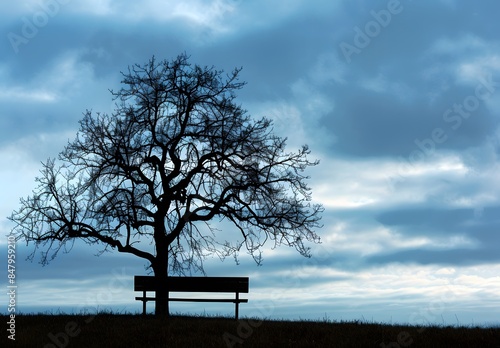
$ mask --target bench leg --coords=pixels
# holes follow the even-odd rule
[[[147,300],[144,299],[142,302],[143,302],[143,316],[147,315],[146,314],[146,304]],[[146,292],[144,290],[143,294],[143,298],[147,297],[146,296]]]
[[[236,295],[235,308],[235,320],[238,320],[239,314],[239,294],[237,291]]]

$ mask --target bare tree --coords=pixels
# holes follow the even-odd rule
[[[113,115],[86,112],[75,140],[69,143],[56,159],[50,159],[43,164],[37,187],[29,197],[21,200],[21,207],[12,213],[10,219],[17,225],[13,228],[19,239],[35,243],[31,260],[40,248],[41,263],[46,264],[69,244],[80,238],[90,244],[102,244],[102,252],[111,248],[146,259],[159,281],[166,281],[168,273],[184,274],[203,270],[203,258],[214,253],[222,258],[231,255],[237,256],[243,245],[259,264],[261,246],[266,242],[294,247],[304,256],[310,256],[309,249],[303,242],[318,242],[319,238],[313,230],[319,227],[322,205],[311,204],[311,191],[305,182],[307,178],[303,173],[306,168],[318,164],[306,158],[310,151],[304,146],[296,152],[286,152],[284,139],[272,134],[272,121],[266,119],[254,120],[235,101],[235,92],[245,84],[238,81],[239,68],[227,75],[213,68],[191,65],[185,53],[173,60],[157,62],[154,58],[144,65],[134,65],[123,75],[123,89],[111,91],[117,103]],[[236,232],[232,241],[217,241],[218,232],[209,221],[215,218],[232,222]],[[168,315],[168,301],[156,301],[156,315]],[[158,291],[157,297],[166,297],[164,291]]]

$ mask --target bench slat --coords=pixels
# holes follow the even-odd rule
[[[136,300],[147,301],[156,301],[156,297],[135,297]]]
[[[188,298],[169,298],[169,301],[176,301],[195,302],[222,302],[241,303],[248,303],[248,299],[237,299],[239,300],[233,299],[206,299]]]
[[[170,298],[167,300],[172,301],[194,302],[226,302],[237,303],[235,302],[242,303],[248,303],[248,299],[209,299],[187,298]],[[135,297],[136,300],[145,301],[156,301],[157,297]]]
[[[232,292],[248,293],[249,289],[249,284],[248,277],[168,277],[166,284],[167,290],[170,292]],[[160,285],[155,277],[149,276],[134,276],[134,291],[154,291],[159,288]]]

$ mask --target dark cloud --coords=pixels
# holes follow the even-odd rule
[[[390,253],[386,255],[379,255],[371,257],[367,260],[367,264],[382,264],[393,263],[416,264],[428,265],[463,266],[467,266],[485,264],[497,264],[500,260],[498,250],[493,247],[489,247],[479,249],[481,250],[467,249],[440,250],[412,249]]]
[[[485,246],[490,246],[500,242],[500,236],[497,232],[500,228],[500,207],[497,206],[493,207],[480,207],[476,209],[447,209],[425,208],[403,209],[386,212],[379,215],[377,220],[385,226],[396,227],[403,233],[420,235],[464,235],[479,241]]]
[[[461,150],[478,145],[487,135],[492,135],[498,123],[495,112],[487,108],[484,102],[476,99],[477,105],[471,104],[472,112],[463,111],[467,118],[458,116],[456,112],[444,117],[448,109],[454,109],[456,104],[463,105],[467,97],[475,97],[475,89],[480,83],[478,75],[473,85],[464,86],[457,84],[457,71],[461,63],[469,63],[489,52],[487,47],[461,47],[444,54],[434,54],[430,60],[428,55],[440,38],[448,38],[452,45],[459,42],[470,30],[479,40],[490,41],[492,36],[477,19],[492,16],[485,11],[492,3],[484,7],[471,6],[470,12],[453,10],[445,3],[437,3],[430,7],[426,4],[406,1],[401,1],[401,12],[393,16],[386,27],[379,27],[381,33],[368,39],[367,46],[349,57],[349,75],[344,84],[331,87],[328,94],[335,97],[337,108],[321,120],[340,140],[334,144],[334,150],[355,156],[408,156],[413,150],[419,150],[414,141],[430,138],[437,127],[446,133],[446,141],[438,146],[442,149],[456,149]],[[386,11],[381,7],[365,7],[364,11],[355,5],[344,3],[347,13],[357,13],[344,20],[348,23],[342,27],[344,32],[337,38],[339,61],[347,62],[340,46],[344,43],[355,46],[356,32],[350,28],[359,27],[366,33],[365,25],[375,20],[370,11]],[[440,79],[428,79],[426,71],[438,66]],[[498,81],[498,75],[494,75],[494,82]],[[495,73],[490,69],[489,74]]]
[[[482,208],[474,210],[468,209],[443,209],[423,208],[395,210],[383,213],[378,216],[377,220],[384,225],[393,228],[408,237],[412,236],[447,237],[451,240],[464,239],[468,245],[465,249],[462,244],[457,246],[435,245],[429,245],[419,248],[413,248],[392,252],[383,252],[367,259],[367,263],[389,263],[394,262],[428,264],[461,265],[474,265],[486,263],[499,263],[500,257],[497,248],[500,242],[500,206]]]

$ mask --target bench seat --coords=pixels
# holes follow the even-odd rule
[[[147,292],[156,291],[161,287],[166,287],[167,291],[167,301],[198,302],[216,302],[235,303],[235,319],[239,318],[239,303],[247,303],[249,299],[239,299],[239,293],[249,293],[249,277],[167,277],[166,284],[158,284],[158,280],[153,276],[134,276],[134,291],[143,291],[143,296],[134,297],[135,299],[143,302],[143,315],[146,315],[146,303],[149,301],[156,301],[158,297],[147,296]],[[183,298],[175,297],[171,298],[169,295],[170,292],[203,292],[226,293],[235,293],[235,298]]]

